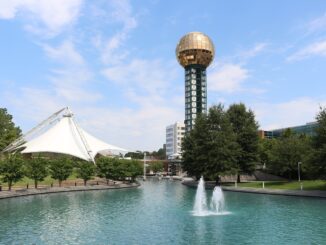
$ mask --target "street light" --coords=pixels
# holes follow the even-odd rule
[[[301,181],[300,174],[300,166],[302,163],[303,162],[298,162],[298,181],[300,182]]]

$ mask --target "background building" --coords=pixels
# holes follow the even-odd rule
[[[166,155],[168,159],[172,158],[178,154],[181,155],[181,150],[182,141],[184,137],[185,131],[185,126],[183,123],[177,122],[173,124],[166,127]]]
[[[303,134],[307,135],[312,136],[315,134],[315,128],[317,127],[318,123],[316,122],[312,122],[308,123],[305,123],[307,124],[297,126],[284,128],[277,129],[265,131],[266,130],[259,130],[259,132],[258,133],[260,138],[275,138],[280,137],[285,130],[289,129],[293,131],[294,133]]]
[[[176,48],[176,55],[179,62],[185,69],[185,118],[186,132],[189,132],[193,127],[196,118],[199,113],[207,113],[207,93],[206,72],[206,68],[210,65],[213,60],[215,51],[213,43],[207,35],[199,32],[191,32],[181,38]]]

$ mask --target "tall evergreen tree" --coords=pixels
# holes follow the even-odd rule
[[[21,132],[20,128],[15,126],[14,122],[11,120],[13,119],[12,115],[8,114],[7,109],[5,108],[0,108],[0,152],[7,146],[20,136]]]
[[[207,164],[206,171],[205,175],[211,179],[215,179],[218,184],[221,174],[228,174],[234,171],[236,167],[237,159],[239,152],[239,148],[236,142],[236,136],[233,131],[228,117],[221,104],[220,105],[214,106],[209,109],[208,122],[209,127],[208,152],[208,159]]]
[[[209,142],[209,130],[208,119],[206,115],[202,114],[196,118],[194,127],[189,133],[185,135],[182,148],[183,150],[183,160],[182,164],[183,170],[187,172],[191,176],[195,176],[198,180],[205,172],[206,166],[208,162]]]
[[[229,121],[227,114],[226,114],[222,105],[217,105],[210,108],[208,116],[204,115],[199,115],[195,122],[194,128],[185,136],[183,144],[183,169],[191,176],[196,176],[198,178],[202,175],[209,179],[219,181],[221,175],[229,173],[235,169],[238,152],[238,146],[236,142],[236,138]]]
[[[247,110],[244,104],[240,103],[231,105],[227,111],[228,116],[232,126],[233,130],[236,135],[236,140],[240,148],[240,151],[237,157],[237,163],[239,171],[245,173],[252,173],[255,169],[256,163],[258,162],[259,158],[258,150],[259,138],[257,133],[258,129],[258,123],[256,122],[254,113],[250,110]],[[238,173],[238,182],[240,182],[240,173]]]

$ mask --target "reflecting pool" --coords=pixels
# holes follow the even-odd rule
[[[224,192],[224,209],[231,213],[227,215],[199,217],[192,215],[196,190],[183,186],[180,182],[153,179],[142,183],[141,188],[125,190],[112,190],[66,193],[34,196],[0,200],[0,244],[326,244],[326,200],[322,199]],[[212,191],[207,191],[208,198],[212,197]]]

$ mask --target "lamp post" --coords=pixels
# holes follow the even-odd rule
[[[301,182],[300,173],[300,166],[302,163],[303,162],[298,162],[298,181]]]
[[[143,175],[143,179],[145,182],[146,178],[146,151],[144,154],[144,160]]]

